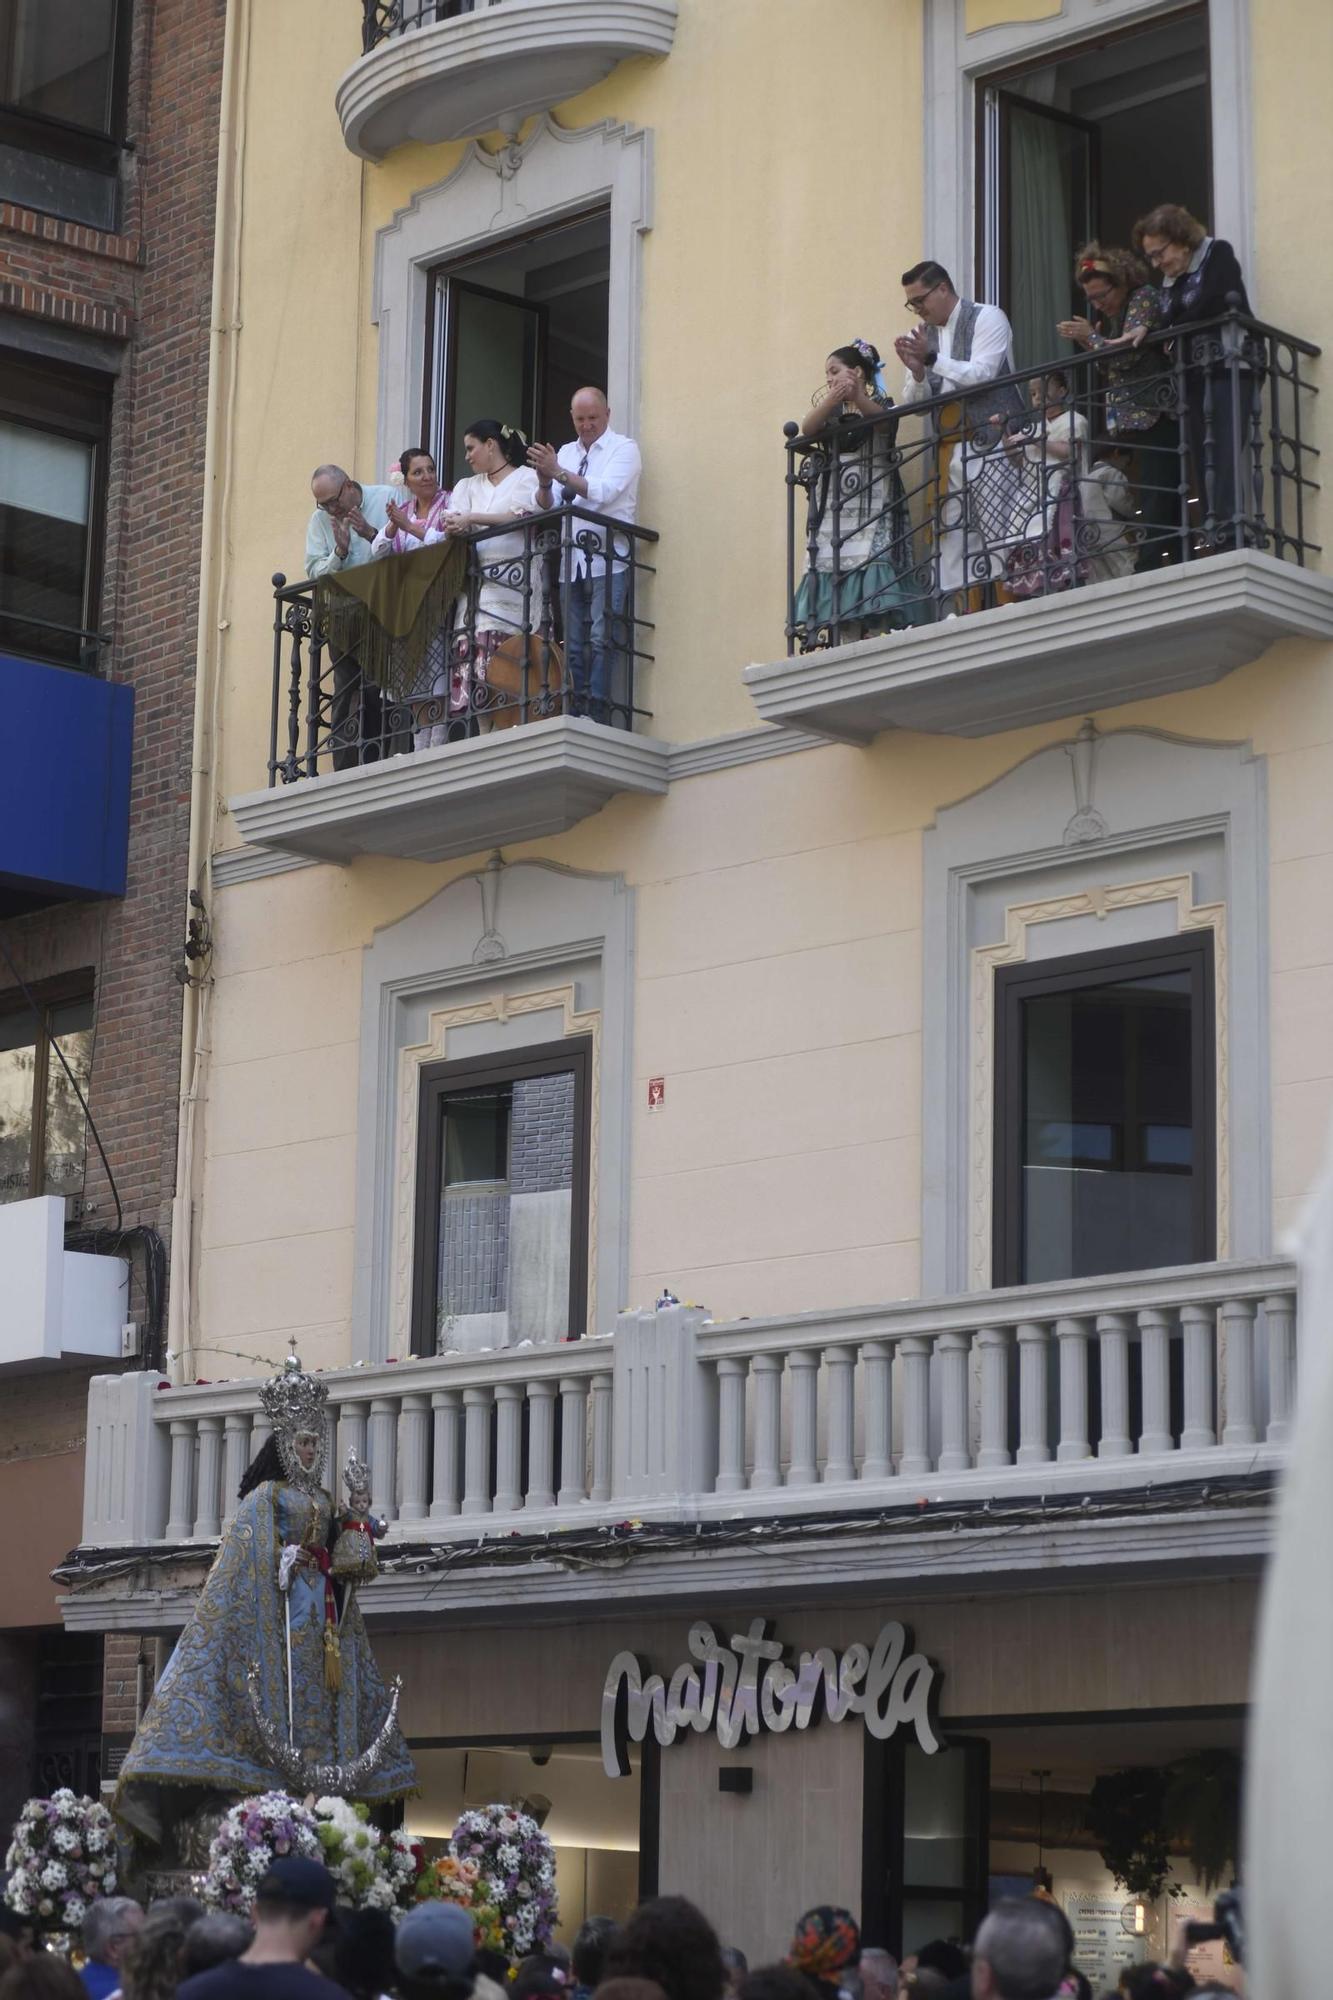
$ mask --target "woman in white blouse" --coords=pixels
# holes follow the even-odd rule
[[[500,648],[518,633],[537,630],[542,616],[540,567],[528,557],[527,537],[519,533],[488,536],[477,545],[468,588],[458,605],[454,622],[450,700],[450,717],[467,718],[473,734],[476,715],[493,703],[487,684],[489,663]],[[526,440],[518,429],[488,417],[470,424],[463,439],[470,474],[453,489],[450,507],[440,518],[448,534],[462,534],[521,520],[536,510],[537,474],[526,462]]]

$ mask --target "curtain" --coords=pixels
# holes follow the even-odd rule
[[[1080,131],[1011,102],[1007,108],[1009,201],[1006,219],[1010,250],[1010,307],[1017,368],[1034,366],[1065,352],[1065,345],[1055,333],[1055,324],[1071,312],[1073,236],[1073,183],[1076,176],[1082,186],[1087,174],[1087,139]],[[1078,200],[1080,219],[1087,204]]]

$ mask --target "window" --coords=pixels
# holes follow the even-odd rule
[[[431,294],[423,433],[437,453],[442,479],[450,486],[468,474],[463,452],[464,425],[487,416],[518,425],[528,437],[561,444],[570,436],[569,403],[579,387],[607,383],[610,258],[610,213],[604,207],[575,220],[533,233],[435,271]]]
[[[105,379],[89,371],[43,364],[9,353],[0,353],[0,650],[75,668],[95,669],[98,661],[97,622],[102,549],[106,451],[110,398]]]
[[[36,1014],[28,1006],[0,1013],[0,1202],[12,1202],[42,1195],[76,1196],[83,1187],[86,1143],[85,1116],[55,1049],[60,1050],[87,1098],[93,1043],[93,1000],[82,979],[84,991],[49,989]]]
[[[129,0],[0,0],[0,197],[106,229],[114,229],[120,149],[123,145],[129,33]]]
[[[587,1200],[590,1098],[590,1044],[584,1039],[537,1048],[517,1063],[485,1058],[432,1065],[422,1070],[413,1350],[418,1354],[515,1346],[526,1340],[540,1345],[584,1333],[587,1295]]]
[[[1164,190],[1206,221],[1212,217],[1207,9],[1196,5],[1134,30],[1114,32],[1066,49],[1055,60],[1018,66],[992,76],[978,89],[978,269],[982,277],[977,297],[997,300],[1012,317],[1017,367],[1035,366],[1058,350],[1054,323],[1086,308],[1071,279],[1075,252],[1091,236],[1109,244],[1128,245],[1133,222],[1162,198]]]
[[[1214,1254],[1215,1221],[1212,945],[1208,934],[996,971],[995,1284],[1020,1284],[1206,1261]]]
[[[47,1797],[60,1786],[97,1797],[101,1779],[101,1726],[103,1691],[103,1635],[42,1630],[37,1639],[37,1685],[33,1757],[34,1783],[37,1795]]]

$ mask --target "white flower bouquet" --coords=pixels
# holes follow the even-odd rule
[[[8,1877],[3,1897],[14,1913],[33,1919],[44,1932],[53,1934],[77,1931],[94,1900],[114,1894],[117,1886],[114,1828],[109,1810],[98,1802],[62,1787],[48,1799],[29,1798],[16,1822],[5,1860]]]
[[[208,1867],[199,1881],[199,1894],[209,1906],[247,1916],[254,1905],[256,1888],[275,1859],[289,1854],[322,1860],[324,1856],[315,1815],[288,1794],[276,1790],[240,1802],[225,1814],[210,1845]]]
[[[367,1806],[334,1797],[318,1798],[313,1811],[323,1859],[338,1885],[338,1902],[355,1907],[399,1911],[407,1909],[421,1864],[419,1847],[415,1853],[406,1835],[398,1831],[385,1838],[370,1824]]]
[[[460,1869],[476,1867],[479,1898],[496,1910],[504,1949],[513,1960],[546,1948],[552,1937],[558,1914],[554,1851],[551,1843],[531,1816],[507,1805],[493,1805],[463,1812],[450,1840],[450,1854]]]

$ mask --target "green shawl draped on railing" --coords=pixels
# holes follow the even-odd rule
[[[453,538],[319,578],[315,592],[316,628],[335,660],[349,656],[358,660],[363,676],[398,701],[421,692],[426,660],[434,641],[449,621],[452,604],[465,587],[469,542]]]

